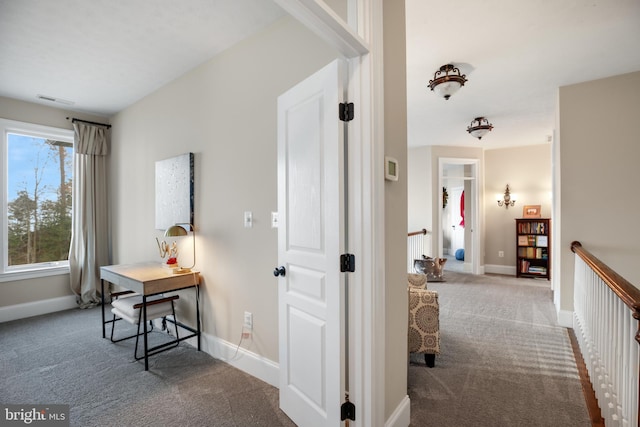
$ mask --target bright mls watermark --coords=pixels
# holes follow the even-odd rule
[[[16,405],[0,404],[0,427],[10,426],[27,425],[42,427],[69,427],[70,424],[69,419],[70,406],[58,404],[52,405]]]

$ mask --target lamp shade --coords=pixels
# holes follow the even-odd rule
[[[179,225],[177,224],[167,228],[164,234],[165,237],[173,237],[186,236],[188,235],[188,231],[186,227],[191,228],[191,226],[187,224],[183,225]]]
[[[473,137],[480,139],[486,134],[493,129],[492,123],[489,123],[487,119],[483,117],[476,117],[471,123],[467,130]]]
[[[460,83],[456,81],[451,81],[443,83],[438,85],[433,89],[437,96],[443,98],[448,99],[462,87]]]

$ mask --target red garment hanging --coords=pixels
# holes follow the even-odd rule
[[[464,204],[464,191],[462,191],[460,198],[460,211],[461,221],[459,225],[463,227],[465,226]]]

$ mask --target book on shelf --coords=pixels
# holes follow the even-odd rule
[[[530,246],[528,247],[518,247],[518,257],[522,258],[535,259],[548,259],[548,252],[546,248],[541,248]]]
[[[532,221],[522,222],[518,223],[518,234],[529,234],[542,235],[547,234],[546,226],[546,222]]]
[[[518,238],[518,246],[539,246],[536,244],[537,240],[537,236],[533,235],[519,235]]]
[[[538,274],[546,274],[547,272],[547,268],[542,266],[529,266],[528,271],[529,273]]]
[[[548,236],[544,235],[539,235],[537,236],[536,237],[536,241],[535,246],[542,247],[547,247],[548,245]]]
[[[531,265],[530,261],[522,260],[520,262],[520,273],[529,274],[533,274],[546,275],[547,273],[547,268],[544,266]]]

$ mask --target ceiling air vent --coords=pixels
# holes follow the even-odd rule
[[[76,103],[75,102],[58,98],[57,98],[50,96],[38,94],[37,98],[45,101],[54,102],[66,105],[73,105]]]

